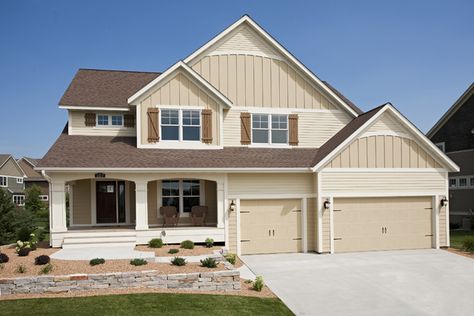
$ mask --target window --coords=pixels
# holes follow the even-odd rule
[[[116,115],[100,114],[98,115],[97,116],[97,124],[95,124],[99,127],[122,127],[123,125],[123,115]]]
[[[455,178],[450,178],[449,181],[449,187],[451,188],[455,188],[457,185],[457,179]]]
[[[97,125],[102,126],[108,126],[108,116],[106,115],[98,115],[97,120]]]
[[[467,185],[467,178],[459,178],[459,187],[466,187]]]
[[[22,184],[23,182],[23,178],[17,178],[16,181],[17,184]]]
[[[5,176],[0,176],[0,186],[3,187],[7,187],[8,183],[7,181],[7,177]]]
[[[267,114],[252,114],[252,142],[259,144],[288,144],[288,115],[276,114],[269,115]],[[271,129],[269,123],[269,122],[271,122]]]
[[[441,142],[439,143],[435,143],[436,146],[443,152],[445,152],[445,142]]]
[[[470,186],[473,187],[474,187],[474,177],[471,177],[470,180]]]
[[[48,195],[39,195],[39,199],[42,201],[48,201],[49,197],[48,199]]]
[[[167,109],[163,109],[161,112],[161,130],[162,140],[187,141],[199,141],[201,134],[201,125],[200,110],[189,110]]]
[[[122,126],[123,124],[123,117],[120,115],[112,115],[112,125],[115,126]]]
[[[190,213],[192,206],[201,205],[201,186],[199,180],[162,180],[162,206],[175,206],[181,214],[186,213]]]
[[[24,205],[24,201],[25,197],[22,195],[13,195],[13,202],[15,205],[22,206]]]

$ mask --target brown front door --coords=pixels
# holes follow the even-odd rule
[[[96,219],[97,223],[117,223],[116,210],[116,181],[97,181],[96,184]]]

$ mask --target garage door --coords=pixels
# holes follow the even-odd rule
[[[241,246],[241,254],[283,253],[284,252],[300,252],[302,247],[301,224],[301,209],[300,200],[241,200],[240,205]]]
[[[383,250],[410,249],[432,248],[432,201],[430,197],[405,197],[403,198],[339,198],[334,200],[334,252]]]

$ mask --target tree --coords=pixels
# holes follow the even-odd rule
[[[49,231],[49,211],[46,203],[40,199],[41,189],[37,185],[33,185],[25,190],[25,210],[34,216],[35,232],[40,240],[42,240],[45,232]]]
[[[17,207],[13,204],[11,195],[2,189],[0,189],[0,244],[7,244],[12,243],[16,241],[17,233],[21,227],[26,227],[32,230],[33,228],[33,218],[30,212],[21,207]]]

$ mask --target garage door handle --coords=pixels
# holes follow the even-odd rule
[[[432,237],[434,235],[432,234],[426,234],[425,237]]]
[[[271,236],[271,230],[269,228],[269,236]]]
[[[273,236],[275,236],[275,230],[273,230]]]
[[[342,238],[334,238],[334,240],[342,240]]]

